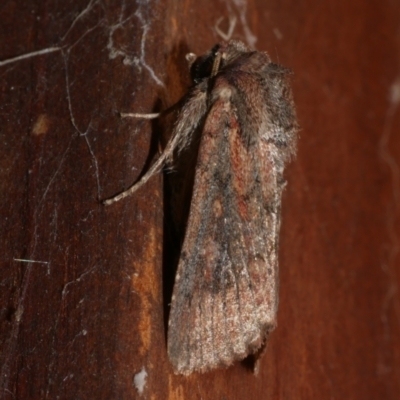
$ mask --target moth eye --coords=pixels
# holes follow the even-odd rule
[[[208,78],[211,74],[214,57],[213,55],[209,55],[205,56],[202,56],[197,58],[193,63],[190,69],[190,71],[192,79],[196,84],[202,81],[203,79]]]
[[[193,82],[196,84],[200,82],[204,79],[210,77],[215,59],[219,49],[219,45],[217,45],[206,55],[199,57],[191,64],[190,71]]]

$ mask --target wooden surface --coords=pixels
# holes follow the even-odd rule
[[[400,298],[399,291],[400,205],[400,112],[399,33],[400,3],[388,0],[356,1],[220,1],[144,2],[80,0],[72,2],[42,1],[20,2],[9,0],[0,5],[0,238],[1,242],[0,297],[0,399],[361,399],[398,399],[400,388]],[[151,122],[119,119],[119,111],[147,112],[171,105],[184,94],[189,82],[184,54],[189,51],[203,53],[220,40],[214,28],[221,17],[220,29],[228,31],[229,17],[237,19],[232,36],[269,53],[273,59],[294,70],[293,87],[301,129],[298,156],[286,173],[288,184],[284,196],[280,256],[281,271],[279,325],[273,333],[257,377],[240,363],[228,369],[185,378],[173,375],[166,353],[165,318],[173,276],[165,260],[162,175],[153,179],[135,195],[107,209],[98,202],[129,186],[157,155],[157,143],[164,133]],[[141,396],[135,378],[143,370],[148,376]]]

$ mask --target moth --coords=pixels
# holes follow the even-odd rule
[[[295,154],[298,128],[293,100],[288,81],[289,70],[272,62],[267,53],[252,50],[240,41],[231,40],[216,45],[208,54],[200,57],[191,54],[187,55],[194,84],[185,96],[170,140],[162,154],[140,181],[121,194],[104,202],[110,204],[132,194],[165,166],[173,167],[175,161],[195,139],[199,141],[195,165],[193,190],[188,218],[173,291],[168,330],[168,353],[175,372],[186,375],[196,371],[205,372],[218,367],[228,367],[235,361],[261,352],[271,331],[276,327],[278,300],[278,249],[282,192],[285,185],[283,174],[285,165]],[[141,117],[140,113],[125,116]]]

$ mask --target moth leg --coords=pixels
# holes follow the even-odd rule
[[[121,118],[132,118],[151,119],[155,119],[159,117],[163,113],[120,113]],[[162,151],[162,147],[160,141],[158,143],[158,150],[161,155]]]
[[[151,119],[155,119],[159,117],[162,113],[124,113],[120,113],[121,118],[132,118]]]
[[[179,108],[181,102],[177,102],[177,103],[162,111],[157,113],[120,113],[120,117],[123,118],[130,118],[149,119],[155,119],[168,114],[174,111]]]
[[[197,55],[194,53],[187,53],[185,57],[188,63],[188,67],[190,71],[191,67],[197,58]]]

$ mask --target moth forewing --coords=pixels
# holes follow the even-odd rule
[[[189,149],[195,133],[201,130],[195,172],[194,184],[186,230],[180,256],[171,305],[168,333],[168,353],[175,372],[187,375],[195,371],[203,372],[219,367],[225,367],[252,354],[260,352],[270,332],[275,328],[278,303],[278,250],[281,196],[284,184],[283,169],[286,162],[295,151],[297,123],[290,89],[287,82],[287,70],[271,62],[268,54],[251,50],[239,41],[229,41],[215,46],[207,55],[195,59],[192,54],[188,58],[194,84],[186,97],[174,128],[174,134],[161,157],[144,177],[128,193],[132,193],[165,164],[173,165],[173,161],[184,149]],[[115,199],[124,197],[124,192]]]

